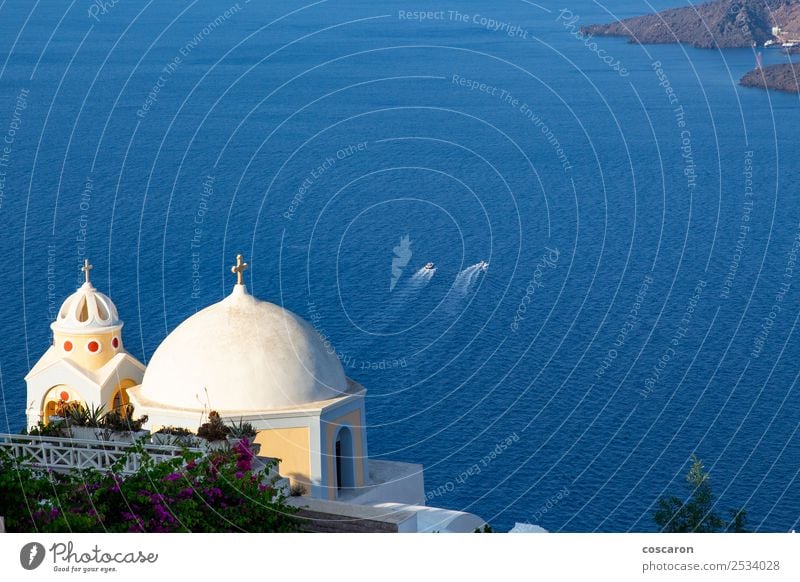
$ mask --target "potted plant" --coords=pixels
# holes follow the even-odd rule
[[[123,408],[125,409],[109,411],[103,418],[102,425],[104,429],[104,439],[109,441],[130,442],[134,442],[140,438],[149,434],[149,431],[142,428],[144,423],[148,422],[148,415],[143,415],[136,419],[133,418],[134,406],[129,405]]]
[[[64,407],[67,414],[66,421],[71,437],[75,439],[90,440],[97,440],[100,436],[100,427],[101,429],[104,414],[103,410],[104,406],[97,407],[93,405],[89,407],[79,402],[74,402]]]
[[[228,445],[227,438],[231,430],[222,420],[217,411],[211,411],[208,416],[208,422],[202,424],[198,429],[197,436],[205,440],[205,444],[207,448],[213,450],[223,448]]]
[[[169,445],[185,447],[192,447],[197,445],[196,440],[192,432],[186,428],[169,426],[164,426],[151,435],[151,443],[158,445]]]
[[[230,432],[227,439],[232,448],[235,448],[239,443],[244,442],[245,446],[249,447],[256,455],[260,449],[260,444],[253,443],[257,432],[251,423],[247,422],[240,418],[238,422],[234,422],[229,425]]]
[[[54,414],[49,415],[47,419],[47,423],[64,423],[65,427],[67,418],[70,416],[70,407],[80,404],[77,402],[70,402],[59,400],[56,404]]]

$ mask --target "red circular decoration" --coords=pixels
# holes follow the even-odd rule
[[[112,345],[115,349],[119,347],[119,339],[116,337],[115,336],[112,340]]]
[[[60,394],[60,399],[65,402],[69,400],[69,396],[68,392],[64,391],[63,390]]]
[[[94,353],[99,351],[100,347],[99,343],[97,341],[93,340],[87,344],[87,348],[89,351]]]
[[[63,343],[63,349],[68,352],[72,351],[73,347],[73,345],[71,341],[68,340]]]

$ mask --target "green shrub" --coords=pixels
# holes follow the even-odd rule
[[[168,461],[156,462],[139,447],[132,448],[128,454],[139,454],[142,458],[141,468],[135,473],[124,477],[120,473],[125,459],[118,460],[112,472],[102,473],[92,470],[62,474],[32,468],[0,448],[0,515],[4,515],[7,532],[297,532],[299,522],[295,515],[296,509],[286,505],[283,493],[274,487],[274,482],[264,482],[266,473],[253,470],[253,454],[245,445],[229,450],[206,455],[184,451],[182,455]]]
[[[689,496],[687,500],[674,496],[670,496],[659,499],[658,506],[653,517],[662,532],[679,533],[695,532],[700,533],[731,532],[746,532],[746,512],[743,508],[729,510],[730,521],[720,516],[716,510],[716,501],[711,486],[710,476],[705,470],[701,459],[692,454],[691,460],[692,464],[685,478]]]

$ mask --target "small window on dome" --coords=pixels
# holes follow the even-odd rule
[[[111,342],[113,347],[116,349],[119,347],[119,339],[116,337],[114,337]]]
[[[97,353],[101,351],[101,343],[95,340],[90,340],[87,344],[87,350],[92,353]]]
[[[104,302],[99,300],[96,303],[98,311],[99,317],[101,320],[105,321],[109,319],[109,313]]]
[[[71,341],[67,340],[63,343],[63,347],[64,351],[68,352],[72,351],[73,347],[73,343]]]
[[[80,302],[77,308],[76,313],[78,321],[85,322],[89,319],[87,302],[85,297],[81,297]]]

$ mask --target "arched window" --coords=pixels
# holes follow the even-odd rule
[[[134,381],[129,379],[125,379],[118,385],[111,398],[108,409],[123,413],[126,412],[129,402],[129,398],[126,390],[136,385]]]
[[[57,402],[53,400],[46,401],[44,412],[42,416],[42,421],[48,425],[50,417],[56,415],[56,410]]]
[[[112,401],[112,410],[118,412],[122,412],[122,408],[128,403],[126,402],[127,396],[125,389],[120,389],[115,392]]]
[[[355,487],[355,465],[353,439],[352,433],[349,427],[343,426],[338,431],[334,445],[334,451],[337,493],[341,492],[343,489]]]

